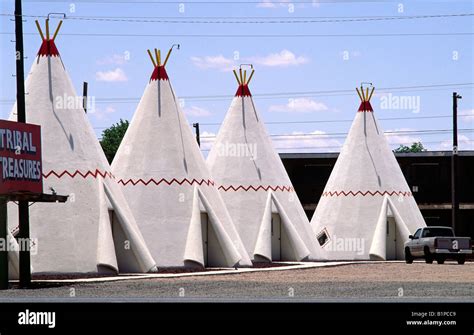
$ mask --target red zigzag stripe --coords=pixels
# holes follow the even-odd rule
[[[205,184],[209,186],[210,185],[214,186],[214,182],[215,181],[202,179],[200,180],[195,179],[189,180],[187,178],[181,179],[183,180],[178,180],[174,178],[172,180],[168,180],[164,178],[163,178],[159,180],[158,181],[152,178],[151,178],[147,181],[142,180],[141,178],[137,180],[129,179],[125,181],[121,179],[117,182],[125,186],[129,184],[133,185],[134,186],[140,183],[146,186],[150,184],[151,183],[155,184],[157,186],[161,184],[161,183],[165,183],[168,185],[174,184],[175,183],[179,185],[186,183],[190,185],[196,184],[200,185]]]
[[[190,180],[186,178],[179,180],[175,178],[168,180],[164,178],[157,180],[151,178],[146,181],[140,178],[136,180],[130,179],[127,180],[121,179],[117,182],[125,186],[130,184],[134,186],[138,184],[142,184],[146,186],[153,184],[157,186],[163,183],[167,184],[169,186],[173,184],[183,185],[184,184],[192,185],[196,184],[200,186],[204,184],[208,186],[210,185],[215,186],[215,181],[203,179],[199,180],[195,179]],[[79,176],[85,179],[90,176],[96,178],[100,176],[103,178],[109,177],[110,178],[115,178],[111,172],[102,172],[96,168],[95,172],[90,171],[84,172],[77,170],[72,173],[66,170],[65,170],[60,173],[53,170],[43,175],[44,178],[49,178],[50,176],[54,176],[61,179],[64,176],[68,176],[72,178]],[[246,192],[251,191],[257,191],[261,190],[266,191],[270,190],[275,191],[282,191],[293,192],[294,188],[290,186],[273,186],[269,185],[265,186],[261,185],[257,186],[250,185],[246,186],[241,185],[237,186],[232,185],[226,186],[221,185],[217,188],[226,192],[231,191],[237,191],[242,190]]]
[[[350,196],[348,195],[355,196],[359,195],[364,196],[369,196],[367,195],[374,196],[378,195],[382,196],[387,195],[391,196],[395,195],[400,196],[412,196],[412,192],[396,191],[390,191],[392,192],[386,191],[381,192],[379,191],[373,191],[373,192],[369,190],[364,192],[360,191],[355,191],[357,192],[351,191],[346,192],[344,191],[329,191],[323,192],[322,196]]]
[[[270,190],[275,191],[286,191],[290,192],[294,191],[294,188],[290,186],[274,186],[268,185],[266,186],[260,185],[256,187],[252,185],[250,185],[246,187],[242,185],[240,185],[236,187],[232,185],[226,187],[222,185],[217,188],[220,190],[222,190],[226,192],[230,190],[235,191],[242,190],[246,192],[250,190],[257,191],[262,190],[266,191]]]
[[[96,168],[95,172],[91,171],[88,171],[84,173],[78,170],[77,170],[72,173],[66,170],[60,173],[56,172],[57,171],[52,170],[46,174],[42,173],[44,178],[48,178],[52,175],[56,176],[57,178],[61,178],[66,175],[72,178],[79,176],[85,179],[86,178],[90,176],[96,179],[99,175],[103,178],[109,177],[110,178],[115,178],[111,172],[107,172],[107,171],[103,172],[97,169]]]

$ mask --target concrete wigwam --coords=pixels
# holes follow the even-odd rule
[[[133,212],[154,259],[159,267],[208,266],[252,266],[251,262],[207,168],[203,157],[189,125],[179,105],[169,80],[165,67],[171,53],[171,48],[162,64],[160,51],[155,49],[154,56],[148,50],[153,66],[153,72],[127,131],[112,164],[112,168]]]
[[[316,240],[306,216],[280,158],[274,149],[264,124],[255,107],[248,85],[254,74],[253,69],[247,81],[246,71],[239,70],[239,74],[233,70],[239,86],[207,159],[208,165],[231,216],[249,254],[254,261],[277,261],[282,260],[297,261],[316,258]]]
[[[424,220],[394,155],[374,114],[370,101],[374,91],[362,88],[357,90],[361,103],[346,140],[321,197],[311,221],[313,228],[317,235],[318,243],[321,247],[323,260],[365,260],[370,259],[379,260],[404,259],[404,242],[408,240],[408,236],[417,228],[426,226]]]
[[[37,20],[36,24],[42,39],[41,46],[26,81],[26,122],[40,125],[42,129],[42,139],[43,183],[45,192],[54,192],[70,196],[66,204],[38,203],[30,205],[30,235],[33,240],[32,265],[34,273],[47,272],[72,273],[97,272],[147,272],[155,270],[155,264],[147,248],[133,216],[120,189],[110,171],[110,167],[82,106],[82,99],[78,98],[59,54],[55,42],[62,20],[51,38],[49,31],[49,20],[46,20],[46,34],[44,35]],[[17,231],[18,215],[17,205],[9,203],[9,227],[14,235]],[[9,119],[16,122],[16,104]]]

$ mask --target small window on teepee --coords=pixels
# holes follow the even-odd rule
[[[318,244],[319,242],[320,246],[323,246],[330,240],[329,235],[326,228],[324,228],[317,236]]]

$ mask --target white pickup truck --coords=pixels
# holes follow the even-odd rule
[[[411,264],[415,258],[424,258],[427,263],[431,263],[435,260],[442,265],[447,258],[457,260],[458,264],[464,264],[467,255],[472,253],[472,243],[470,237],[455,237],[452,227],[432,226],[429,227],[419,228],[414,235],[409,236],[410,240],[406,242],[404,247],[406,263]]]

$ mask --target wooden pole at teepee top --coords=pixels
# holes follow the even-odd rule
[[[240,81],[236,71],[234,68],[233,72],[236,79],[239,85],[241,85],[241,81]]]
[[[168,51],[168,52],[163,64],[163,66],[166,66],[167,63],[171,54],[173,47]]]
[[[49,19],[46,19],[46,39],[48,40],[50,39],[49,28]]]
[[[363,102],[364,100],[358,88],[356,86],[356,90],[361,101]]]
[[[40,35],[42,40],[45,40],[41,27],[38,21],[39,20],[35,20],[36,26],[38,31]]]
[[[250,82],[254,74],[255,70],[252,69],[252,71],[248,79],[247,84],[247,86]]]
[[[147,50],[148,54],[155,68],[157,66],[155,60],[152,55],[151,51],[148,49]]]
[[[160,50],[159,50],[155,48],[154,50],[155,52],[155,57],[157,61],[157,66],[161,66],[161,54]]]
[[[52,40],[54,41],[62,25],[63,21],[61,20],[60,20],[58,25],[53,36]]]
[[[368,101],[370,101],[374,92],[374,89],[376,88],[372,87],[372,89],[368,98]]]

